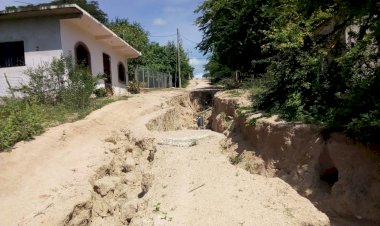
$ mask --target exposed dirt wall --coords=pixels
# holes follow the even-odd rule
[[[252,172],[268,176],[278,176],[295,188],[298,192],[314,201],[317,207],[333,216],[339,216],[351,218],[356,221],[376,224],[380,223],[380,171],[379,158],[370,147],[354,142],[341,134],[332,134],[326,142],[320,134],[320,127],[301,124],[293,124],[278,120],[274,117],[270,118],[263,118],[259,115],[238,114],[237,111],[244,101],[237,97],[232,97],[224,92],[215,94],[212,118],[212,127],[215,131],[222,132],[228,135],[228,139],[225,143],[226,147],[237,151],[239,155],[249,156],[248,161],[244,163],[244,167]],[[233,122],[228,122],[228,115],[235,117]]]

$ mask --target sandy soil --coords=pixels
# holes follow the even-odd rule
[[[149,192],[146,186],[146,182],[142,183],[142,191],[148,193],[139,199],[137,211],[129,221],[131,225],[329,225],[329,218],[314,207],[311,202],[301,196],[281,179],[253,175],[231,164],[228,158],[222,152],[220,143],[225,137],[221,134],[206,130],[158,131],[149,131],[145,124],[174,108],[172,100],[186,94],[186,90],[152,92],[134,96],[127,100],[114,103],[94,112],[84,120],[52,128],[32,141],[19,143],[11,153],[0,153],[0,225],[64,225],[64,221],[78,203],[85,203],[94,199],[94,186],[90,181],[98,172],[100,167],[108,164],[115,157],[113,144],[108,141],[111,137],[126,131],[133,139],[154,138],[155,160],[148,164],[138,162],[140,173],[152,175]],[[95,211],[90,211],[91,217],[85,225],[119,225],[118,223],[106,224],[102,216],[94,218]],[[188,90],[207,87],[206,81],[198,80],[192,82]],[[83,221],[77,224],[73,221],[67,225],[80,225]],[[97,189],[98,194],[101,186],[99,181]],[[96,195],[100,200],[103,196]],[[113,213],[107,213],[111,218]]]
[[[253,175],[242,169],[231,164],[226,156],[222,154],[218,144],[224,139],[223,135],[205,130],[169,132],[159,134],[166,140],[198,140],[190,147],[183,147],[175,145],[160,145],[153,164],[151,172],[155,177],[155,183],[146,197],[148,201],[148,208],[132,220],[132,225],[237,225],[329,225],[329,220],[324,214],[319,212],[307,199],[301,197],[288,185],[278,178],[272,179],[257,175]]]

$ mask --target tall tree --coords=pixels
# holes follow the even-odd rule
[[[218,63],[234,70],[238,70],[245,72],[255,71],[262,74],[263,70],[261,66],[253,67],[252,61],[264,58],[261,47],[265,41],[265,35],[262,31],[267,29],[270,25],[268,15],[262,12],[262,7],[268,1],[260,0],[248,0],[244,1],[238,0],[205,0],[198,8],[195,12],[202,14],[197,18],[196,22],[203,34],[203,39],[197,47],[206,54],[211,52],[213,59],[218,61]]]
[[[157,43],[152,43],[149,45],[149,49],[147,53],[147,59],[146,66],[155,70],[167,73],[173,74],[173,81],[175,80],[174,75],[178,76],[177,67],[177,48],[174,42],[168,42],[165,46],[161,46]],[[180,46],[179,51],[180,49],[180,56],[182,76],[181,77],[183,81],[183,85],[186,83],[189,77],[193,78],[193,74],[194,68],[189,64],[189,59],[183,48]]]
[[[141,25],[137,22],[131,23],[126,19],[117,18],[110,22],[107,26],[113,31],[120,37],[130,44],[136,49],[142,53],[142,56],[135,59],[130,59],[128,63],[129,78],[133,80],[133,75],[136,69],[140,65],[145,65],[147,61],[147,56],[149,44],[148,33],[147,31],[143,29]]]

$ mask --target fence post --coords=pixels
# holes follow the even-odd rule
[[[143,86],[145,86],[145,71],[144,71],[144,68],[142,68],[142,80],[143,82],[142,82]],[[145,88],[145,87],[144,87]]]
[[[144,88],[150,88],[150,73],[148,69],[147,70],[148,81],[147,85],[148,83],[147,87]]]
[[[171,88],[172,86],[172,77],[170,71],[169,74],[169,82],[168,87]]]
[[[138,66],[136,66],[134,73],[134,77],[135,81],[138,81]],[[129,81],[129,77],[128,75],[128,79]],[[129,72],[128,73],[129,75]]]
[[[153,88],[156,88],[157,77],[157,73],[153,72],[154,77],[153,84]]]

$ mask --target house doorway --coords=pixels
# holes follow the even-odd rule
[[[76,56],[76,60],[77,64],[83,65],[83,66],[88,68],[91,73],[91,56],[89,50],[85,44],[81,42],[77,44],[75,50]]]
[[[112,85],[111,70],[111,63],[110,56],[104,53],[103,54],[103,63],[105,78],[105,85],[106,93],[109,95],[113,95]]]

